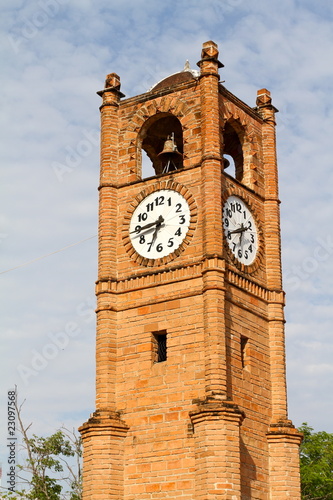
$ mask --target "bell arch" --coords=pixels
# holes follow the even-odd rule
[[[230,119],[225,122],[224,128],[222,132],[223,138],[223,155],[231,157],[232,161],[230,161],[228,166],[230,169],[231,170],[226,172],[236,178],[236,180],[241,181],[243,180],[244,172],[244,156],[243,147],[245,134],[245,130],[238,120]],[[234,169],[234,172],[230,171]]]
[[[141,158],[142,166],[142,178],[148,177],[154,175],[158,175],[163,173],[164,165],[163,151],[165,151],[165,144],[168,139],[173,141],[174,147],[176,148],[173,160],[173,167],[169,170],[175,170],[183,167],[183,129],[180,121],[176,116],[169,112],[159,112],[147,119],[142,126],[138,134],[137,146],[137,150],[142,153],[137,156]],[[151,164],[144,160],[145,153]]]

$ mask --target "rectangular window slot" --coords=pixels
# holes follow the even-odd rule
[[[243,336],[242,335],[240,339],[241,349],[241,358],[242,368],[244,368],[247,366],[248,362],[248,355],[247,351],[248,341],[249,340],[247,337]]]
[[[153,335],[153,362],[157,363],[166,361],[167,359],[167,334],[166,330],[161,330],[163,331],[154,332]]]

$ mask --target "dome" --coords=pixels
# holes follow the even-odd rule
[[[160,81],[150,88],[149,91],[156,90],[160,90],[160,89],[183,83],[188,81],[195,80],[199,77],[200,73],[199,71],[191,69],[188,61],[186,61],[184,68],[182,71],[172,74]]]

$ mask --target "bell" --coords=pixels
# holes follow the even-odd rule
[[[178,151],[177,146],[174,140],[174,133],[172,133],[171,136],[168,136],[164,144],[163,150],[157,155],[161,159],[163,167],[162,173],[166,173],[172,170],[177,170],[179,164],[179,160],[182,158],[182,154]]]
[[[166,141],[165,141],[163,149],[158,155],[159,156],[167,154],[174,154],[180,156],[182,156],[180,152],[178,151],[177,146],[174,140],[174,133],[172,133],[171,136],[168,136]]]

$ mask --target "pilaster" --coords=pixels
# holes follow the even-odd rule
[[[285,349],[284,318],[283,308],[284,306],[284,296],[283,292],[272,292],[271,299],[268,305],[268,320],[269,336],[270,358],[271,387],[272,417],[272,422],[282,421],[287,419],[287,399],[286,376]]]
[[[205,353],[205,367],[206,397],[212,397],[224,400],[227,398],[227,371],[226,348],[225,323],[225,263],[222,259],[206,259],[203,270],[203,292]]]
[[[279,208],[280,202],[278,196],[278,175],[276,149],[275,120],[275,114],[278,110],[273,106],[270,93],[267,89],[260,89],[257,94],[257,108],[263,120],[262,129],[262,143],[265,186],[265,200],[264,204],[265,216],[265,239],[266,263],[267,288],[275,290],[282,290],[281,256],[280,227],[280,213]]]
[[[107,302],[112,299],[115,300],[115,295],[111,294],[103,294],[98,297],[99,305],[97,309],[96,344],[96,410],[115,411],[116,407],[115,392],[116,394],[116,370],[117,348],[117,313]]]
[[[240,430],[240,426],[244,416],[237,406],[229,402],[218,402],[208,399],[204,402],[199,402],[197,410],[190,412],[190,416],[194,430],[195,456],[196,500],[235,500],[241,498]]]
[[[109,294],[105,284],[110,280],[116,279],[116,264],[117,226],[118,222],[117,211],[118,162],[119,134],[118,112],[120,99],[124,96],[120,91],[120,80],[118,75],[114,73],[107,75],[105,88],[97,93],[101,96],[103,101],[100,107],[101,117],[101,146],[100,169],[99,204],[99,248],[97,292],[97,321],[96,344],[96,406],[97,410],[115,411],[115,397],[116,345],[116,332],[117,324],[115,306],[111,301],[116,298]]]
[[[121,84],[119,76],[114,72],[106,76],[105,86],[103,90],[96,92],[102,99],[102,105],[100,106],[101,118],[101,139],[100,172],[100,186],[112,183],[117,184],[117,178],[118,146],[119,129],[118,124],[118,112],[120,99],[125,96],[120,91]]]
[[[217,46],[214,42],[210,41],[203,44],[201,59],[198,63],[200,70],[201,127],[202,153],[201,167],[202,169],[202,185],[203,199],[202,208],[203,214],[204,250],[207,256],[222,256],[222,202],[221,198],[222,186],[220,139],[219,93],[219,76],[218,69],[223,66],[218,59],[218,50]]]
[[[282,500],[292,498],[296,500],[301,499],[300,486],[299,463],[299,446],[303,437],[287,418],[287,403],[284,324],[284,295],[282,291],[281,249],[280,234],[280,216],[278,192],[278,174],[276,153],[275,118],[276,109],[272,104],[270,92],[265,89],[260,89],[257,95],[257,108],[263,119],[262,132],[263,157],[265,177],[265,200],[264,204],[265,216],[265,241],[267,286],[271,293],[271,299],[268,305],[268,319],[270,358],[272,415],[271,424],[267,434],[269,457],[269,476],[270,498]]]
[[[280,499],[281,500],[301,500],[300,478],[299,457],[299,447],[302,440],[302,435],[292,424],[290,420],[271,425],[267,435],[269,455],[269,476],[270,500]]]
[[[85,479],[83,483],[83,494],[82,498],[86,500],[119,500],[123,499],[124,485],[124,439],[128,431],[128,427],[120,418],[119,414],[115,412],[96,411],[87,422],[82,425],[79,429],[82,437],[84,453],[83,458],[83,476]]]
[[[119,126],[118,119],[118,114],[120,98],[124,96],[120,91],[120,80],[118,75],[114,73],[107,76],[104,89],[97,94],[102,97],[103,101],[100,107],[101,117],[101,142],[100,165],[99,208],[99,256],[98,279],[104,279],[112,277],[115,273],[117,216],[117,190],[116,188],[119,183],[118,174]]]

